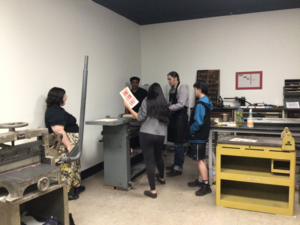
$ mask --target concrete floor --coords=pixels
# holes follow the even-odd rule
[[[221,224],[240,225],[257,225],[261,224],[280,225],[289,225],[294,224],[300,225],[300,206],[298,200],[298,192],[295,196],[295,216],[293,217],[240,210],[215,206],[215,186],[212,186],[212,193],[203,197],[197,197],[194,192],[198,189],[188,187],[187,182],[195,180],[198,176],[196,167],[191,159],[186,157],[183,175],[172,178],[166,178],[166,185],[161,185],[156,181],[158,195],[157,199],[152,199],[143,195],[144,190],[149,190],[148,181],[144,173],[141,180],[137,186],[129,191],[119,190],[109,190],[103,188],[104,182],[103,171],[83,181],[83,183],[86,187],[86,191],[81,194],[79,199],[74,201],[69,201],[69,210],[73,215],[76,225],[94,225],[103,224],[107,225],[114,224],[130,225],[153,224],[181,224],[212,224],[217,225]],[[165,158],[165,164],[168,165],[172,164],[173,155],[169,155]]]

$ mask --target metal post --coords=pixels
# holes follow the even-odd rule
[[[80,118],[79,127],[79,153],[80,153],[79,157],[80,157],[82,152],[83,140],[85,117],[86,99],[87,85],[88,67],[88,56],[85,56],[84,67],[83,73],[82,88],[81,106]]]
[[[77,144],[67,156],[68,157],[63,157],[61,160],[62,164],[64,162],[70,162],[75,161],[79,159],[82,153],[83,140],[84,128],[85,113],[86,101],[87,82],[88,72],[88,56],[85,56],[84,65],[83,75],[82,84],[81,103],[80,113],[79,128],[79,139]]]
[[[213,152],[212,145],[212,140],[213,132],[214,131],[210,130],[209,139],[209,154],[208,158],[209,164],[209,172],[208,170],[209,174],[208,173],[209,177],[209,184],[212,185],[213,167],[212,169],[212,156]]]

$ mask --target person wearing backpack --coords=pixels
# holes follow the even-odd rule
[[[192,154],[190,155],[195,162],[199,170],[199,178],[192,182],[188,182],[188,186],[193,187],[200,187],[200,189],[195,192],[196,196],[203,196],[212,192],[208,180],[208,175],[205,158],[206,147],[206,143],[208,140],[210,128],[210,112],[213,108],[213,105],[210,99],[206,96],[208,93],[208,84],[204,81],[198,81],[193,85],[195,93],[195,96],[199,98],[196,104],[191,113],[189,124],[189,136],[188,141],[191,145]]]

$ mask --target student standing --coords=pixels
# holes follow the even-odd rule
[[[136,106],[133,107],[133,110],[136,112],[138,112],[142,102],[147,95],[149,93],[144,89],[139,87],[140,79],[141,78],[135,77],[131,77],[130,80],[131,88],[131,92],[132,92],[134,96],[139,102]],[[128,109],[125,108],[125,113],[129,113]]]
[[[199,98],[193,110],[192,111],[189,123],[189,129],[190,133],[189,137],[189,141],[187,141],[191,143],[192,154],[192,158],[195,162],[199,170],[199,178],[192,182],[188,182],[188,186],[193,187],[200,187],[200,189],[194,193],[198,196],[203,196],[212,192],[208,180],[208,175],[205,158],[206,147],[206,143],[208,139],[209,135],[210,127],[210,112],[213,108],[213,105],[210,99],[206,96],[208,93],[208,84],[204,81],[198,81],[193,85],[195,93],[195,96]],[[202,182],[200,181],[202,177]]]
[[[137,114],[138,112],[140,107],[145,97],[147,97],[148,92],[144,89],[139,87],[140,79],[139,77],[131,77],[130,79],[131,91],[134,97],[139,101],[137,105],[136,105],[132,108]],[[139,137],[135,137],[135,138],[130,139],[130,147],[135,148],[138,146],[140,146]],[[128,109],[125,106],[125,113],[128,114],[130,113]]]
[[[139,136],[141,147],[146,165],[146,171],[148,179],[150,186],[150,191],[144,191],[144,195],[152,198],[156,198],[157,196],[155,185],[155,176],[160,184],[165,184],[164,173],[164,162],[162,156],[163,145],[166,131],[166,127],[169,122],[170,112],[168,105],[163,95],[162,89],[158,83],[153,83],[149,88],[148,95],[143,101],[140,108],[138,114],[124,101],[124,105],[137,120],[142,122]],[[155,164],[156,164],[159,174],[155,174]]]
[[[172,87],[169,93],[169,101],[170,105],[169,108],[172,113],[170,123],[168,126],[168,142],[173,142],[175,147],[174,164],[166,169],[172,170],[166,174],[168,177],[172,177],[177,176],[182,174],[184,159],[184,148],[183,143],[186,142],[188,123],[188,117],[187,112],[189,105],[188,90],[184,86],[180,84],[180,81],[178,73],[173,71],[167,75],[168,83]]]

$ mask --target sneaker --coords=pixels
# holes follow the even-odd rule
[[[212,191],[209,184],[205,184],[203,185],[202,185],[198,191],[195,192],[196,196],[203,196],[212,192]]]
[[[173,177],[177,176],[182,175],[182,171],[178,171],[173,169],[174,170],[169,171],[171,172],[166,173],[166,176],[169,177]]]
[[[174,166],[174,164],[170,166],[168,166],[167,165],[166,170],[173,170]]]
[[[198,179],[192,182],[188,182],[188,186],[191,187],[201,187],[204,183],[199,181]]]

